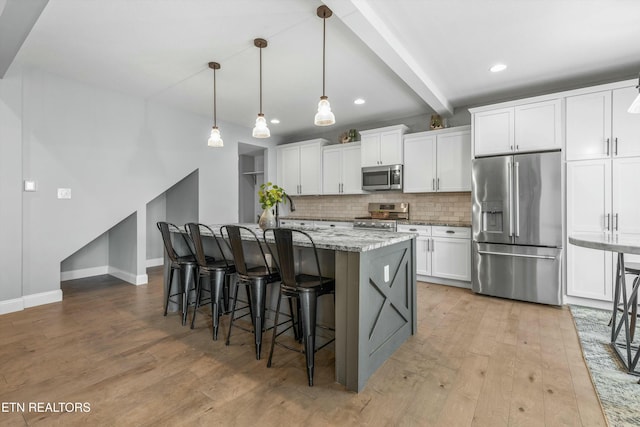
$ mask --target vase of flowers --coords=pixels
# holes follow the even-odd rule
[[[258,190],[259,201],[263,210],[258,223],[261,229],[273,228],[277,226],[277,223],[273,209],[278,203],[286,203],[286,194],[283,188],[269,182],[268,182],[261,185],[259,191]]]

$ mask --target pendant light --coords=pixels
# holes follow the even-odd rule
[[[254,41],[254,45],[260,49],[260,67],[259,71],[260,77],[259,81],[260,93],[260,111],[256,120],[255,125],[253,129],[252,136],[256,138],[266,138],[270,137],[270,131],[267,126],[266,120],[262,111],[262,49],[267,47],[267,40],[260,38],[256,38]]]
[[[317,16],[323,19],[323,72],[322,91],[322,95],[318,104],[318,109],[314,119],[314,124],[317,126],[326,126],[335,124],[335,117],[331,110],[330,104],[328,98],[325,94],[325,56],[326,34],[326,18],[332,17],[332,12],[327,6],[323,5],[317,8]]]
[[[220,68],[220,64],[216,62],[209,62],[209,68],[213,69],[214,74],[213,97],[213,118],[214,124],[212,129],[211,134],[208,140],[208,146],[218,148],[223,146],[223,141],[221,137],[220,132],[217,126],[216,115],[216,84],[215,71]]]
[[[640,93],[639,93],[631,105],[628,110],[629,113],[633,113],[636,114],[640,113]],[[635,89],[640,89],[640,75],[639,78],[639,82]]]

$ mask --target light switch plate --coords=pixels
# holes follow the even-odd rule
[[[69,188],[59,188],[57,189],[58,193],[58,199],[71,199],[71,189]]]
[[[35,192],[37,189],[37,185],[35,181],[29,180],[25,180],[24,183],[24,191],[27,192]]]

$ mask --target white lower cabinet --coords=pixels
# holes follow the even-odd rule
[[[416,275],[441,278],[467,282],[471,280],[471,230],[467,227],[455,227],[399,224],[398,232],[415,232],[419,234],[416,240]]]

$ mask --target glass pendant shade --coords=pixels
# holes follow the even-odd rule
[[[335,117],[331,110],[331,107],[327,96],[322,96],[318,104],[318,109],[314,119],[314,124],[317,126],[326,126],[335,124]]]
[[[264,114],[260,113],[258,116],[255,123],[255,127],[253,129],[252,136],[256,138],[266,138],[270,137],[270,131],[267,125],[266,119],[264,118]]]
[[[219,129],[215,126],[214,126],[211,131],[210,138],[209,136],[208,142],[208,146],[210,147],[214,147],[219,148],[224,146],[223,143]]]
[[[638,95],[635,99],[631,105],[628,110],[629,113],[640,114],[640,94],[638,94]]]

